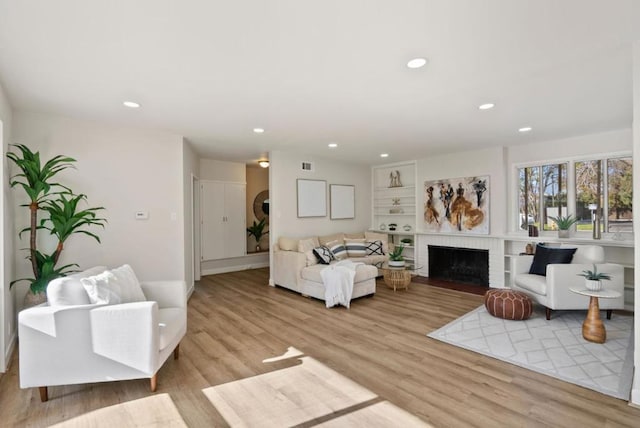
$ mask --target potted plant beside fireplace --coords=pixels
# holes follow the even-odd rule
[[[389,254],[389,261],[388,263],[390,267],[402,267],[406,264],[404,258],[402,255],[404,248],[404,244],[400,244],[394,246],[393,250]]]

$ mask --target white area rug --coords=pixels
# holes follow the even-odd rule
[[[633,370],[633,316],[614,314],[611,320],[603,319],[608,339],[603,345],[586,341],[582,336],[582,323],[586,315],[586,311],[553,311],[551,321],[546,320],[543,311],[536,310],[530,319],[525,321],[511,321],[493,317],[481,306],[426,336],[501,360],[621,399],[629,400]]]

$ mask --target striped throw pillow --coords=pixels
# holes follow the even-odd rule
[[[345,260],[348,256],[346,248],[344,245],[344,241],[340,240],[335,240],[333,241],[327,242],[326,246],[330,249],[336,261],[337,260]]]
[[[345,246],[349,257],[365,257],[367,253],[366,252],[366,244],[365,239],[345,239]]]

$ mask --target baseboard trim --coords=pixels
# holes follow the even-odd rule
[[[240,265],[223,267],[211,269],[203,270],[201,271],[202,276],[209,275],[247,270],[260,268],[269,267],[269,262],[264,262],[262,263],[257,263]]]
[[[189,300],[194,292],[195,288],[195,282],[192,282],[190,286],[187,291],[187,300]]]
[[[5,367],[2,368],[2,371],[5,372],[8,370],[11,360],[12,355],[15,349],[15,346],[17,342],[17,330],[14,330],[9,341],[9,345],[7,348],[5,355]]]
[[[632,385],[629,404],[634,407],[640,408],[640,374],[636,368]]]

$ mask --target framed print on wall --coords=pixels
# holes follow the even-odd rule
[[[427,232],[481,234],[489,234],[490,216],[489,206],[490,196],[490,189],[489,176],[475,176],[450,179],[433,180],[424,182],[424,227]]]
[[[355,218],[355,185],[346,185],[332,184],[330,187],[330,217],[332,220],[341,219],[351,219]]]
[[[321,180],[297,179],[297,215],[299,218],[310,217],[324,217],[327,215],[326,196],[326,180]]]

